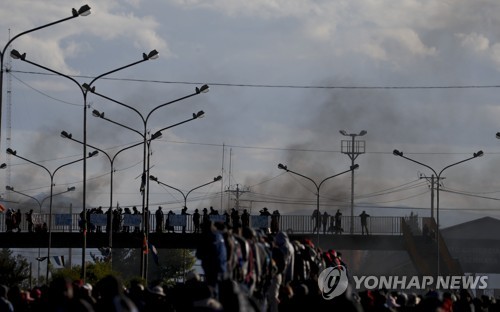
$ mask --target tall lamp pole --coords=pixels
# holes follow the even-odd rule
[[[436,228],[437,250],[437,279],[440,275],[440,229],[439,231],[440,223],[439,218],[440,196],[440,182],[442,178],[441,176],[444,171],[449,168],[465,162],[484,155],[483,151],[479,151],[473,154],[473,156],[463,160],[457,162],[452,164],[445,167],[438,173],[430,166],[403,155],[405,154],[401,151],[394,149],[393,154],[423,166],[429,169],[434,173],[437,178],[436,197],[436,224],[437,230]]]
[[[188,95],[159,105],[155,107],[145,116],[135,108],[119,101],[99,93],[95,92],[95,87],[90,91],[94,94],[131,110],[135,112],[140,117],[143,124],[143,130],[142,132],[115,122],[115,124],[120,125],[140,135],[143,139],[144,144],[143,151],[143,170],[141,180],[141,185],[140,190],[142,194],[142,209],[143,221],[147,219],[146,210],[146,199],[148,190],[147,189],[148,184],[147,173],[146,167],[147,157],[147,125],[150,117],[155,111],[163,107],[183,100],[199,94],[209,92],[209,86],[205,84],[200,87],[196,87],[194,93]],[[147,260],[146,255],[142,252],[140,267],[141,265],[141,277],[146,278],[145,273],[147,270]],[[143,231],[146,241],[148,240],[148,230],[144,221],[142,224]],[[93,116],[105,119],[104,114],[96,115],[98,111],[94,109]]]
[[[9,191],[25,196],[34,200],[38,204],[39,208],[39,212],[41,215],[41,209],[43,204],[46,199],[50,198],[50,196],[44,197],[41,201],[37,199],[37,198],[21,192],[14,189],[14,187],[6,185],[8,186],[5,187],[7,191]],[[73,187],[68,187],[66,191],[60,192],[52,195],[52,197],[63,194],[69,192],[73,191],[77,188]],[[37,261],[37,280],[39,283],[40,279],[40,261]],[[41,256],[40,248],[38,248],[38,258],[42,257]]]
[[[319,236],[320,228],[320,189],[324,182],[325,182],[330,179],[355,170],[360,166],[357,164],[352,165],[349,170],[344,171],[334,175],[328,177],[322,180],[319,184],[311,178],[304,175],[296,172],[289,169],[288,168],[287,166],[280,163],[279,165],[278,163],[278,168],[299,176],[304,178],[310,181],[315,185],[316,189],[316,212],[317,216],[316,220],[317,236],[317,246],[319,246],[319,242],[320,234]]]
[[[50,177],[50,190],[49,213],[49,222],[48,227],[49,235],[47,256],[50,260],[50,255],[52,239],[52,204],[54,181],[54,177],[58,170],[64,167],[94,156],[98,154],[98,151],[91,152],[87,157],[81,158],[71,162],[69,162],[58,167],[52,172],[44,166],[21,156],[17,155],[17,151],[8,148],[6,152],[9,154],[33,164],[44,169],[48,173]],[[49,267],[47,264],[46,276],[46,280],[48,281],[49,273]]]
[[[193,113],[192,118],[183,121],[167,127],[165,127],[154,133],[148,141],[147,135],[148,137],[147,124],[148,118],[144,118],[140,112],[133,108],[125,104],[121,104],[131,109],[142,117],[144,128],[142,132],[120,123],[106,117],[104,112],[101,112],[97,110],[93,110],[92,115],[132,131],[140,135],[143,140],[140,144],[144,144],[143,153],[143,169],[141,185],[143,212],[143,219],[142,226],[146,241],[148,238],[148,230],[145,225],[147,216],[145,207],[150,203],[146,200],[146,196],[149,201],[149,180],[146,181],[149,170],[149,152],[146,154],[152,140],[159,138],[163,134],[160,132],[204,116],[204,112],[200,111],[197,113]],[[145,254],[141,258],[141,277],[145,278],[145,273],[147,269],[147,263],[145,260]],[[156,107],[157,108],[173,103],[180,100],[174,100],[176,101],[169,102]],[[199,89],[196,87],[196,94],[200,93]],[[150,113],[148,117],[152,114]]]
[[[143,53],[141,60],[129,64],[104,73],[96,77],[89,83],[84,83],[82,84],[72,77],[26,59],[26,53],[22,54],[16,50],[12,50],[11,55],[14,59],[18,59],[43,69],[70,80],[76,84],[81,92],[82,93],[84,105],[83,118],[83,156],[84,154],[83,163],[83,191],[82,208],[84,212],[86,211],[86,166],[87,142],[87,96],[89,91],[92,92],[96,89],[92,86],[98,79],[149,60],[153,60],[159,57],[158,51],[153,50],[147,54]],[[86,213],[83,214],[83,222],[84,226],[83,233],[82,260],[82,268],[81,277],[84,282],[86,278],[86,263],[85,259],[86,251],[86,240],[87,226]]]
[[[344,130],[339,130],[340,133],[345,136],[350,136],[352,140],[341,140],[341,152],[348,155],[351,160],[351,166],[353,166],[356,158],[361,154],[365,154],[365,141],[357,140],[356,141],[356,137],[363,136],[367,134],[367,130],[362,130],[359,134],[353,133],[348,133]],[[354,171],[352,171],[351,178],[351,202],[350,206],[351,210],[350,223],[350,234],[352,235],[354,232]]]
[[[91,14],[90,9],[91,9],[88,5],[84,5],[77,10],[73,8],[72,11],[72,15],[68,17],[40,26],[23,32],[18,34],[10,39],[3,48],[0,54],[0,145],[1,143],[2,116],[3,106],[2,108],[3,98],[3,83],[4,63],[4,59],[7,48],[11,45],[13,41],[22,36],[41,29],[73,19],[80,16],[87,16]],[[9,68],[6,70],[10,70]]]

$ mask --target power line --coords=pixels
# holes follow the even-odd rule
[[[198,85],[207,83],[207,84],[215,86],[232,87],[267,88],[303,89],[341,89],[364,90],[408,90],[431,89],[485,89],[500,88],[500,85],[454,85],[432,86],[428,85],[414,86],[360,86],[310,85],[271,84],[253,84],[233,83],[213,82],[181,81],[152,80],[148,79],[115,78],[111,77],[105,77],[101,80],[123,81],[149,83],[168,84]],[[55,76],[55,74],[30,71],[16,71],[18,73],[40,75]],[[78,78],[93,79],[96,78],[92,76],[76,75],[72,78]]]

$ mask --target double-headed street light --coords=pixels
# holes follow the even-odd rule
[[[140,115],[143,121],[144,128],[143,132],[137,130],[128,126],[115,121],[106,117],[104,112],[101,112],[97,110],[93,110],[92,115],[95,117],[100,118],[117,125],[137,133],[143,140],[143,142],[137,144],[143,144],[143,170],[141,180],[141,185],[140,190],[142,194],[142,207],[143,212],[142,214],[143,220],[142,224],[143,230],[146,240],[148,239],[148,230],[146,227],[147,222],[146,221],[147,216],[145,207],[148,207],[149,203],[149,181],[147,177],[149,174],[149,163],[150,147],[151,141],[162,136],[161,130],[163,131],[196,119],[203,118],[205,113],[201,111],[192,114],[192,118],[180,122],[163,128],[151,135],[148,140],[147,122],[151,112],[160,107],[179,101],[180,99],[160,105],[152,110],[148,116],[145,119],[140,112],[133,108],[125,104],[121,104],[133,110]],[[143,256],[141,259],[141,277],[145,277],[145,273],[147,270],[147,264]],[[203,91],[197,88],[195,94],[201,93],[208,89],[208,85],[207,88],[203,87]]]
[[[287,166],[280,163],[279,165],[278,163],[278,168],[299,176],[304,178],[310,181],[315,185],[316,189],[316,199],[317,197],[316,206],[317,206],[316,211],[317,216],[316,220],[316,224],[315,226],[317,229],[317,246],[319,246],[319,240],[320,234],[319,236],[320,228],[320,189],[324,182],[325,182],[330,179],[355,170],[359,168],[359,164],[353,164],[350,168],[350,169],[339,173],[328,177],[322,180],[319,184],[315,181],[312,179],[302,174],[296,172],[289,169],[288,168]]]
[[[113,231],[112,227],[113,223],[112,220],[113,216],[111,212],[113,201],[113,190],[114,166],[114,162],[117,156],[122,152],[132,148],[144,144],[140,142],[124,148],[120,150],[112,157],[105,151],[94,146],[89,144],[86,145],[97,150],[103,153],[107,157],[110,162],[110,201],[109,210],[110,208],[109,215],[108,232],[108,246],[112,251],[112,237]],[[81,141],[73,138],[71,133],[67,133],[66,131],[61,131],[61,137],[68,139],[81,144],[85,144]]]
[[[110,202],[109,209],[112,209],[113,201],[113,195],[114,167],[114,163],[117,156],[123,152],[132,148],[143,144],[143,141],[124,148],[115,153],[116,154],[112,157],[104,150],[88,144],[88,146],[97,150],[103,153],[108,159],[110,163]],[[195,119],[200,118],[205,114],[202,110],[197,113],[193,113],[193,118],[188,119],[170,126],[161,129],[152,135],[147,142],[149,148],[151,141],[160,138],[162,135],[161,131],[163,131],[187,122]],[[112,233],[113,235],[112,226],[112,215],[110,212],[110,219],[108,231],[108,244],[110,249],[112,249]],[[61,131],[61,137],[68,139],[81,144],[85,144],[83,142],[74,138],[72,134],[65,131]],[[104,117],[104,114],[94,110],[93,112],[93,116]],[[148,168],[149,166],[149,156],[148,158]]]
[[[54,180],[54,176],[58,170],[64,167],[78,162],[83,160],[97,155],[98,151],[91,152],[85,157],[62,165],[58,167],[52,172],[44,166],[21,156],[17,155],[16,151],[9,148],[5,151],[9,154],[33,164],[44,169],[48,173],[50,177],[50,193],[49,216],[49,221],[48,228],[49,234],[48,249],[47,256],[50,260],[51,241],[52,237],[52,202],[53,194]],[[49,266],[47,266],[46,276],[46,280],[48,281],[49,273]]]
[[[156,177],[150,174],[149,179],[158,183],[159,184],[175,190],[177,191],[183,196],[184,200],[184,208],[187,208],[187,199],[190,193],[193,191],[203,187],[221,180],[223,176],[220,176],[214,177],[212,181],[205,183],[194,188],[193,188],[187,192],[186,193],[179,189],[170,185],[166,184],[162,182]]]
[[[441,176],[444,171],[449,168],[465,162],[484,155],[483,151],[479,151],[475,153],[473,153],[472,157],[462,160],[452,164],[445,167],[438,173],[430,166],[415,160],[404,155],[402,151],[395,149],[393,152],[393,154],[423,166],[429,169],[433,172],[437,179],[436,196],[436,224],[437,230],[436,228],[437,250],[437,276],[439,279],[440,273],[440,229],[439,231],[440,223],[439,217],[440,197],[440,182],[442,178]]]
[[[77,10],[73,8],[72,11],[72,15],[68,17],[40,26],[23,32],[16,35],[9,40],[3,48],[0,54],[0,143],[1,141],[2,118],[2,114],[3,108],[2,109],[3,98],[3,83],[4,63],[4,59],[7,48],[11,45],[13,41],[22,36],[41,29],[73,19],[80,16],[87,16],[91,14],[90,9],[91,9],[88,5],[84,5]],[[6,69],[10,71],[10,68]]]
[[[100,112],[94,109],[92,113],[94,117],[98,117],[125,128],[130,130],[138,134],[142,138],[144,143],[143,154],[143,166],[142,181],[143,185],[141,185],[142,198],[142,202],[143,218],[145,218],[146,198],[146,192],[145,192],[147,176],[147,171],[146,167],[147,157],[146,153],[147,151],[147,138],[148,132],[147,128],[149,119],[154,112],[160,108],[183,100],[199,94],[208,92],[209,86],[205,85],[195,88],[195,92],[186,96],[159,105],[154,108],[145,116],[135,108],[131,106],[96,92],[94,88],[90,91],[96,95],[115,103],[127,108],[135,112],[140,118],[143,124],[143,128],[142,131],[137,130],[107,118],[105,116],[104,112]],[[196,116],[196,114],[193,114],[193,118],[201,117],[203,114],[202,112],[200,116]]]
[[[5,186],[6,190],[9,191],[25,196],[34,200],[38,204],[39,208],[39,212],[41,215],[41,209],[43,204],[46,199],[50,198],[50,196],[44,197],[41,201],[34,197],[16,190],[11,186]],[[68,187],[66,191],[63,191],[52,195],[52,197],[63,194],[68,192],[75,191],[76,188],[74,186],[72,187]],[[37,261],[37,280],[40,281],[40,261]],[[40,248],[38,248],[38,258],[40,258],[41,257]],[[47,264],[48,266],[48,261]]]
[[[365,153],[365,140],[356,140],[356,137],[366,135],[368,131],[364,130],[360,131],[360,133],[349,133],[343,129],[339,131],[342,135],[351,137],[351,140],[341,140],[341,152],[348,155],[351,160],[351,166],[353,166],[356,159],[359,155]],[[354,171],[352,171],[351,178],[351,202],[350,206],[351,210],[350,223],[350,234],[353,234],[354,230]]]
[[[159,55],[158,51],[153,50],[147,54],[143,52],[141,60],[129,64],[104,73],[96,77],[89,83],[84,83],[82,84],[69,75],[64,74],[52,69],[28,60],[26,58],[26,53],[21,53],[16,50],[12,50],[11,55],[14,59],[18,59],[68,79],[75,83],[78,87],[83,97],[83,109],[84,107],[83,116],[83,153],[84,157],[87,153],[87,96],[89,91],[92,92],[96,89],[93,85],[98,79],[149,60],[157,59]],[[86,250],[86,229],[87,223],[86,217],[87,213],[83,213],[83,220],[84,228],[82,232],[83,234],[82,259],[82,268],[81,277],[85,282],[86,276],[86,264],[85,260]],[[83,160],[83,193],[82,208],[84,212],[86,211],[86,158]]]

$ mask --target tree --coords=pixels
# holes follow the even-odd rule
[[[148,281],[159,281],[165,283],[171,282],[183,277],[184,272],[189,272],[195,263],[196,259],[189,250],[181,249],[158,249],[158,265],[156,265],[153,259],[152,252],[150,249],[148,256]],[[113,249],[113,269],[121,273],[125,280],[131,280],[138,277],[140,274],[140,254],[141,250],[137,249]],[[115,259],[121,259],[119,261]]]
[[[105,262],[97,262],[95,263],[88,263],[86,269],[86,282],[94,285],[96,283],[104,277],[108,275],[112,275],[118,277],[120,276],[120,273],[112,270],[110,264]],[[63,277],[67,278],[73,281],[80,279],[81,266],[74,266],[70,268],[69,267],[58,269],[52,272],[52,278]]]
[[[26,284],[29,282],[30,270],[30,266],[26,258],[20,255],[14,256],[12,251],[4,248],[0,252],[0,284],[6,285],[10,287],[16,285],[21,286]]]

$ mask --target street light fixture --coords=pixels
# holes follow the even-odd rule
[[[143,144],[143,142],[140,142],[124,148],[115,153],[116,154],[112,157],[104,150],[89,144],[86,144],[90,147],[103,153],[108,159],[110,163],[110,202],[109,209],[112,210],[113,200],[113,194],[114,168],[114,162],[117,156],[123,152],[132,148]],[[112,227],[113,223],[112,220],[113,216],[110,210],[110,221],[108,225],[109,226],[108,231],[108,244],[111,251],[112,249]],[[81,141],[73,138],[71,133],[65,131],[61,131],[61,137],[68,139],[81,144],[85,144]],[[149,139],[150,141],[161,137],[161,132],[157,132]]]
[[[72,11],[72,16],[61,19],[38,27],[22,32],[16,35],[9,40],[3,48],[0,54],[0,143],[1,141],[2,117],[2,113],[3,109],[2,105],[3,101],[3,84],[4,62],[4,58],[7,48],[11,45],[13,41],[22,36],[35,31],[57,24],[61,23],[68,20],[75,18],[79,16],[87,16],[91,13],[90,9],[91,9],[88,5],[84,5],[77,10],[73,8]]]
[[[149,180],[147,178],[149,171],[149,167],[146,167],[148,155],[147,154],[147,136],[148,134],[147,127],[149,119],[155,111],[163,107],[183,100],[199,94],[208,92],[210,87],[206,84],[195,88],[195,92],[183,97],[161,104],[155,107],[145,116],[135,108],[131,106],[97,92],[96,92],[94,87],[89,91],[98,96],[134,111],[140,118],[143,124],[142,132],[109,119],[105,117],[104,112],[100,112],[97,110],[93,110],[92,115],[109,121],[132,131],[136,133],[142,137],[144,143],[143,154],[143,169],[140,188],[142,195],[142,209],[143,221],[146,217],[146,201],[148,192],[148,184]],[[145,255],[143,254],[141,258],[141,277],[145,276],[145,265],[144,259]],[[146,241],[148,238],[148,230],[145,226],[145,222],[142,223],[143,230]],[[193,114],[193,119],[200,118],[204,114],[201,110],[198,114]]]
[[[317,236],[317,246],[319,246],[319,240],[320,234],[319,236],[320,228],[320,205],[319,201],[320,195],[320,189],[323,184],[323,183],[332,178],[339,176],[348,172],[352,172],[360,167],[357,163],[353,165],[347,170],[339,173],[328,177],[322,180],[319,184],[315,181],[312,179],[302,174],[296,172],[289,169],[288,168],[287,166],[280,163],[279,165],[278,163],[278,168],[299,176],[304,178],[310,181],[315,185],[316,189],[317,200],[316,203],[317,208],[316,209],[317,216],[316,220]]]
[[[23,160],[42,168],[49,174],[50,178],[50,193],[49,216],[49,222],[48,226],[49,236],[47,257],[50,258],[51,245],[52,241],[52,204],[54,181],[54,177],[57,171],[62,168],[69,165],[73,164],[88,158],[96,156],[98,153],[98,151],[94,151],[88,154],[88,156],[69,162],[58,167],[52,172],[44,166],[21,156],[17,155],[17,151],[16,151],[9,148],[6,150],[7,154],[12,155]],[[49,273],[49,266],[47,266],[46,276],[46,280],[48,281]]]
[[[438,173],[430,166],[415,160],[404,155],[405,154],[401,151],[394,149],[393,154],[423,166],[431,170],[437,178],[436,197],[436,227],[437,227],[436,231],[437,247],[437,279],[440,275],[440,229],[439,231],[440,224],[439,216],[440,198],[440,180],[445,178],[441,178],[442,173],[447,169],[475,158],[482,157],[484,154],[482,150],[477,152],[473,153],[473,156],[463,160],[457,162],[452,164],[445,167]]]
[[[145,179],[149,175],[150,161],[150,147],[152,140],[162,137],[162,131],[169,129],[182,124],[186,123],[190,121],[204,117],[204,111],[200,111],[192,114],[192,118],[188,119],[172,125],[163,128],[152,134],[148,140],[147,137],[147,119],[145,120],[144,125],[144,133],[125,125],[105,117],[104,112],[100,112],[97,110],[93,110],[92,115],[95,117],[100,118],[117,125],[125,128],[134,132],[138,134],[142,137],[143,141],[135,145],[144,144],[143,165],[143,170],[141,182],[141,187],[143,202],[143,221],[147,217],[144,208],[149,206],[149,180]],[[145,262],[141,262],[141,275],[143,278],[146,273],[147,268]],[[146,235],[146,241],[148,237],[148,229],[145,228],[145,222],[142,223],[145,237]],[[147,149],[147,157],[145,153]],[[144,261],[144,257],[140,258]]]
[[[365,141],[357,140],[356,141],[356,137],[366,135],[368,131],[364,130],[360,131],[358,134],[354,133],[349,133],[345,130],[341,130],[339,131],[342,135],[351,137],[351,140],[341,140],[341,152],[348,155],[351,160],[351,166],[353,166],[356,159],[359,155],[365,153]],[[354,229],[354,171],[352,171],[351,178],[351,205],[350,228],[350,232],[352,236]]]
[[[87,141],[87,98],[88,92],[96,91],[93,85],[98,79],[119,71],[149,60],[153,60],[158,58],[158,51],[153,50],[147,54],[143,52],[142,59],[121,67],[106,72],[96,77],[89,83],[84,83],[82,84],[69,75],[64,74],[52,69],[28,60],[26,60],[26,53],[22,54],[16,50],[12,50],[11,55],[16,58],[40,68],[70,80],[76,84],[81,92],[83,97],[84,106],[83,117],[83,156],[84,154],[83,163],[83,196],[82,205],[84,212],[86,211],[86,167]],[[83,213],[83,222],[84,226],[83,233],[82,260],[82,268],[81,277],[84,282],[86,278],[86,264],[85,260],[87,239],[86,236],[86,229],[87,223],[86,217],[87,213]]]
[[[39,213],[41,214],[42,205],[46,199],[50,198],[50,196],[44,197],[41,201],[34,197],[21,192],[14,189],[14,187],[10,186],[6,185],[8,186],[5,186],[6,190],[9,191],[25,196],[34,200],[38,204],[39,208]],[[52,195],[52,197],[63,194],[68,192],[75,191],[76,188],[74,186],[72,187],[68,187],[66,191],[60,192]],[[39,282],[40,278],[40,261],[37,261],[37,279]],[[38,248],[38,258],[42,257],[41,256],[40,248]]]

